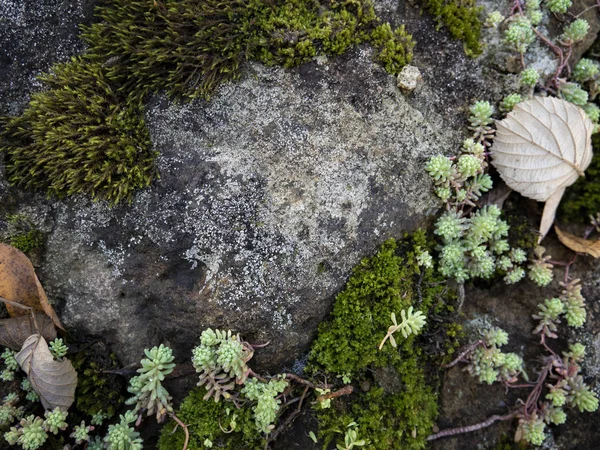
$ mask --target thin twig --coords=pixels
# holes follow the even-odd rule
[[[445,437],[466,433],[479,430],[487,427],[491,425],[497,421],[504,421],[513,419],[517,415],[517,411],[507,415],[502,416],[498,415],[494,415],[490,417],[486,420],[477,424],[472,425],[463,427],[458,427],[444,430],[429,436],[425,440],[430,441]]]
[[[307,386],[313,389],[317,389],[317,385],[294,374],[290,373],[285,373],[284,376],[286,379],[290,379],[296,382],[305,386]]]
[[[458,286],[457,291],[457,295],[459,303],[458,310],[459,313],[463,305],[465,298],[465,292],[464,285],[465,284],[461,283]]]
[[[459,362],[463,361],[466,356],[475,350],[478,346],[483,345],[484,345],[484,341],[483,340],[479,340],[475,342],[466,347],[464,351],[459,354],[458,357],[451,362],[447,364],[442,366],[442,368],[450,368],[457,364]]]
[[[189,432],[188,427],[173,413],[169,413],[170,417],[180,426],[181,426],[184,431],[185,435],[184,445],[183,446],[182,450],[187,450],[188,442],[189,444]]]
[[[319,402],[339,397],[344,395],[348,395],[352,393],[353,391],[353,386],[349,385],[346,386],[336,391],[318,396],[316,400]]]
[[[36,330],[39,335],[42,335],[38,324],[35,315],[35,310],[31,307],[23,305],[22,304],[10,301],[2,297],[0,297],[0,301],[1,301],[14,307],[20,308],[26,310],[28,310],[31,314],[33,320],[34,326]]]
[[[576,19],[577,19],[588,11],[595,8],[600,7],[600,1],[597,1],[596,4],[589,7],[588,7],[575,16],[572,16]]]
[[[303,402],[304,399],[310,387],[306,386],[305,387],[301,397],[297,408],[297,412],[300,413]]]

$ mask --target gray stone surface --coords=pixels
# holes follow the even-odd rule
[[[85,197],[63,201],[45,200],[38,194],[4,191],[4,202],[29,215],[48,235],[45,255],[38,271],[66,326],[73,332],[105,337],[125,364],[138,360],[144,348],[163,342],[173,346],[179,359],[186,358],[204,326],[232,328],[253,342],[272,342],[256,358],[268,368],[291,362],[306,350],[319,322],[327,315],[333,296],[340,290],[357,261],[373,253],[382,241],[427,224],[438,205],[430,194],[430,183],[423,170],[425,160],[435,153],[453,153],[464,137],[465,108],[485,91],[478,65],[464,56],[461,45],[434,31],[434,24],[413,9],[407,12],[407,21],[418,42],[423,36],[434,36],[417,47],[413,64],[424,70],[424,81],[410,96],[402,96],[393,77],[372,61],[372,51],[367,47],[358,48],[339,58],[321,58],[293,70],[248,64],[240,82],[223,85],[211,100],[178,106],[158,96],[148,104],[147,120],[158,152],[161,177],[152,187],[136,195],[132,204],[113,209],[102,203],[92,204]],[[39,51],[39,68],[63,57],[48,47]],[[2,110],[11,111],[22,107],[10,97],[2,97]],[[66,19],[55,33],[74,33]],[[389,8],[390,19],[397,19],[397,12],[382,3],[379,8]],[[39,30],[51,26],[36,15]],[[20,87],[23,98],[34,85]],[[82,3],[74,2],[77,19]],[[70,49],[75,54],[81,47],[73,44]],[[38,38],[39,45],[53,45]]]
[[[519,88],[507,54],[499,48],[500,32],[487,30],[488,52],[477,62],[464,57],[462,44],[435,30],[434,21],[401,1],[376,1],[378,13],[395,24],[405,23],[417,42],[413,63],[424,76],[414,92],[403,97],[394,78],[373,62],[370,48],[360,47],[339,58],[321,58],[291,71],[249,63],[240,81],[222,86],[211,100],[179,106],[158,95],[148,102],[147,120],[157,151],[161,179],[135,196],[132,204],[112,209],[82,197],[61,201],[7,187],[0,162],[0,212],[23,212],[48,236],[46,250],[37,270],[66,327],[74,334],[103,337],[126,365],[140,359],[143,349],[162,342],[173,347],[179,362],[187,359],[202,329],[209,326],[234,329],[253,343],[272,342],[256,354],[259,370],[276,370],[302,356],[356,262],[373,253],[385,239],[429,223],[438,206],[430,193],[430,183],[423,170],[426,159],[436,153],[454,154],[466,134],[466,109],[476,99],[496,101]],[[92,0],[52,0],[26,1],[0,0],[0,114],[17,114],[38,87],[33,76],[83,49],[75,24],[91,20]],[[464,320],[490,320],[516,334],[513,350],[529,346],[530,312],[542,295],[525,282],[508,290],[502,285],[469,289]],[[440,426],[469,424],[506,409],[503,388],[480,388],[457,368],[447,373],[442,394]],[[501,432],[512,432],[511,424],[435,445],[441,449],[462,449],[495,444]],[[600,359],[600,332],[593,318],[600,312],[590,309],[590,327],[584,336],[593,351],[586,373],[597,373]],[[586,294],[597,304],[598,267],[587,267]],[[596,448],[567,433],[556,436],[563,448]],[[552,71],[552,55],[542,47],[535,49],[537,68]],[[599,415],[587,415],[581,426],[588,430]]]
[[[427,105],[426,93],[409,101],[401,95],[392,78],[371,61],[371,51],[362,48],[341,59],[311,63],[295,71],[250,64],[241,81],[223,86],[210,102],[199,101],[188,105],[175,105],[159,97],[150,104],[147,119],[159,156],[160,181],[136,196],[132,204],[112,210],[103,204],[90,204],[84,199],[53,204],[54,221],[41,273],[52,297],[59,300],[65,326],[107,336],[125,363],[136,360],[144,347],[165,341],[185,353],[205,326],[233,328],[254,342],[272,341],[270,346],[260,353],[274,365],[288,360],[305,349],[329,307],[331,298],[341,288],[351,269],[363,257],[372,253],[382,241],[423,225],[438,206],[431,196],[429,182],[423,171],[424,162],[430,155],[456,147],[461,134],[440,126],[444,119],[432,111],[422,113],[416,105]]]
[[[70,57],[84,48],[83,42],[79,38],[79,24],[90,22],[96,0],[0,0],[0,81],[0,115],[17,115],[27,103],[30,95],[41,87],[35,77],[50,68],[53,63],[67,61]]]

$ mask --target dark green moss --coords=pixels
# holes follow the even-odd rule
[[[7,214],[6,218],[6,222],[8,226],[6,232],[0,233],[0,242],[4,242],[9,244],[25,253],[29,253],[44,246],[45,242],[45,236],[40,230],[36,229],[34,225],[25,215],[19,214]]]
[[[483,10],[482,6],[477,8],[475,0],[420,0],[426,11],[435,17],[439,27],[445,26],[448,30],[453,38],[463,41],[466,54],[473,57],[478,56],[482,51],[482,47],[480,41],[481,29],[482,25],[479,17]]]
[[[377,59],[385,68],[389,73],[398,74],[406,64],[410,63],[414,46],[411,35],[406,32],[403,25],[393,31],[389,23],[385,23],[375,28],[370,36],[370,42],[377,50]]]
[[[581,178],[572,186],[568,188],[561,202],[558,214],[559,219],[566,222],[579,223],[588,223],[590,215],[594,216],[600,212],[600,132],[593,135],[592,143],[593,141],[594,156],[591,163],[585,173],[585,177]]]
[[[332,443],[343,442],[346,427],[353,422],[357,423],[358,438],[370,441],[366,448],[380,450],[399,449],[408,450],[425,448],[425,438],[430,434],[434,419],[437,415],[437,397],[432,391],[424,386],[424,380],[416,377],[413,384],[406,383],[401,393],[387,393],[381,388],[373,388],[369,392],[360,394],[350,405],[339,407],[339,402],[328,409],[319,412],[319,436],[326,449]],[[417,374],[420,369],[413,368]],[[404,370],[412,370],[406,366]]]
[[[105,346],[99,342],[88,348],[77,353],[69,358],[78,374],[78,383],[75,395],[75,407],[78,420],[85,420],[89,422],[89,417],[102,411],[109,419],[117,414],[121,409],[125,400],[126,384],[122,376],[104,372],[121,368],[114,354],[108,352]]]
[[[371,0],[345,0],[323,3],[311,0],[209,0],[201,2],[186,0],[153,1],[106,0],[97,10],[98,22],[84,29],[83,38],[89,46],[88,56],[93,60],[108,66],[108,77],[118,81],[122,89],[132,92],[164,90],[177,97],[193,98],[199,96],[208,97],[222,81],[239,78],[243,61],[254,59],[291,68],[308,61],[319,53],[340,54],[352,46],[371,39],[371,31],[379,25]],[[385,54],[378,56],[390,72],[396,73],[410,60],[412,45],[409,35],[401,28],[393,34],[388,24],[390,42],[378,42],[376,47],[385,47]]]
[[[81,58],[74,58],[68,63],[55,66],[52,73],[40,78],[48,86],[47,90],[33,95],[29,106],[22,115],[9,121],[0,137],[0,142],[7,158],[6,171],[10,182],[26,188],[47,190],[49,194],[60,196],[82,193],[90,194],[94,198],[103,198],[113,203],[130,199],[134,190],[148,185],[156,175],[155,159],[156,154],[151,148],[150,138],[143,119],[143,106],[140,98],[119,94],[107,78],[105,68],[96,63],[90,63]]]
[[[188,449],[193,450],[208,449],[204,444],[207,439],[212,443],[212,448],[235,450],[244,449],[251,450],[264,448],[264,441],[256,430],[251,409],[247,407],[237,408],[232,403],[222,401],[217,403],[212,400],[203,400],[206,390],[202,388],[197,388],[192,391],[183,402],[176,414],[188,427],[190,438]],[[158,444],[159,450],[170,450],[183,448],[184,438],[184,433],[179,426],[174,434],[175,422],[169,422],[163,428]],[[234,413],[235,415],[235,426],[232,432],[226,433],[231,430]]]
[[[13,235],[10,240],[10,245],[20,250],[24,253],[28,253],[35,249],[43,246],[45,241],[44,235],[41,231],[37,230],[31,230],[23,234]]]
[[[425,312],[430,320],[450,307],[444,302],[446,284],[429,269],[423,270],[416,262],[416,247],[425,250],[430,247],[423,232],[419,232],[397,244],[394,240],[387,241],[376,255],[361,262],[355,269],[344,290],[337,296],[330,320],[321,324],[311,351],[311,361],[308,372],[350,376],[354,386],[370,385],[368,392],[356,392],[349,398],[336,399],[331,408],[319,412],[319,437],[327,444],[342,438],[346,426],[353,421],[359,425],[359,438],[371,441],[369,448],[378,449],[400,448],[405,449],[420,449],[425,447],[425,438],[431,431],[437,412],[437,396],[432,383],[426,376],[424,364],[429,357],[426,342],[433,340],[426,337],[398,338],[398,349],[387,343],[380,352],[378,347],[391,323],[390,315],[412,306]],[[433,325],[422,333],[424,337],[439,325]]]

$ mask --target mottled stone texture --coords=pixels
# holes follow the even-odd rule
[[[159,157],[160,181],[136,195],[132,204],[112,209],[102,203],[93,204],[84,198],[49,202],[29,193],[5,192],[5,200],[35,220],[48,234],[46,252],[38,272],[65,324],[72,332],[104,336],[125,364],[138,360],[143,348],[163,342],[173,346],[179,358],[186,358],[203,327],[229,327],[253,342],[272,342],[256,359],[270,369],[291,362],[307,349],[319,323],[328,312],[333,296],[340,290],[354,265],[363,257],[372,254],[383,240],[426,225],[439,206],[430,194],[430,183],[423,171],[424,161],[433,154],[454,152],[463,137],[466,104],[483,90],[476,64],[463,56],[461,46],[433,32],[432,22],[420,20],[414,34],[428,32],[435,37],[435,51],[430,55],[424,42],[416,54],[415,63],[425,69],[423,84],[407,98],[396,88],[396,80],[372,61],[372,50],[362,46],[339,58],[321,58],[291,71],[249,63],[240,81],[222,86],[212,99],[179,106],[160,96],[149,100],[147,119]],[[37,38],[36,68],[45,68],[69,51],[56,52],[52,41]],[[40,36],[55,16],[28,15],[24,11],[21,20],[34,23],[32,35]],[[80,47],[65,12],[54,34],[65,34],[74,54]],[[4,111],[19,110],[23,104],[5,96],[1,105]],[[75,1],[72,21],[82,20],[85,7]],[[25,98],[36,86],[23,84],[20,97]],[[33,56],[19,53],[25,62]]]
[[[174,347],[178,362],[187,359],[202,329],[209,326],[234,329],[253,343],[271,342],[255,356],[261,370],[275,370],[301,357],[355,264],[388,238],[429,224],[438,207],[423,169],[425,160],[435,153],[454,154],[466,136],[466,109],[476,99],[498,100],[517,88],[517,77],[510,73],[510,56],[499,48],[500,31],[487,30],[488,52],[476,62],[465,57],[461,45],[436,29],[433,20],[402,1],[376,0],[378,13],[395,24],[405,23],[417,42],[413,63],[424,77],[415,92],[403,97],[394,78],[373,62],[371,49],[361,46],[338,58],[321,58],[292,70],[248,64],[240,81],[222,86],[211,99],[180,106],[159,95],[149,100],[146,118],[157,150],[161,179],[135,196],[132,204],[114,208],[82,198],[59,201],[8,187],[0,169],[0,213],[19,212],[27,215],[49,238],[37,272],[64,323],[72,334],[104,337],[125,365],[140,359],[143,349],[163,342]],[[0,6],[0,114],[18,114],[36,89],[35,75],[83,49],[76,24],[91,20],[92,0],[1,1]],[[465,321],[472,324],[484,320],[511,331],[511,351],[532,352],[530,313],[544,296],[527,282],[508,289],[502,285],[467,288]],[[506,410],[507,399],[501,387],[480,387],[457,367],[448,372],[443,388],[440,427],[469,424]],[[597,319],[599,269],[588,265],[581,269],[590,308],[585,336],[592,354],[585,373],[597,375],[600,358],[600,331]],[[555,440],[563,449],[592,449],[595,414],[577,415],[577,426],[555,427]],[[505,424],[471,435],[434,444],[438,449],[474,449],[494,446],[502,433],[512,434],[515,424]],[[549,74],[554,61],[547,49],[535,47],[535,66]],[[503,4],[487,2],[487,10],[507,7]]]

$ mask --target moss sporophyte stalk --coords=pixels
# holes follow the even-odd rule
[[[156,157],[144,119],[144,100],[148,94],[162,91],[177,99],[209,98],[221,82],[240,78],[244,61],[257,60],[266,64],[293,67],[306,62],[320,54],[338,55],[359,43],[370,43],[375,49],[375,58],[388,72],[396,74],[411,60],[414,43],[402,26],[394,29],[377,18],[371,0],[345,0],[322,3],[304,0],[210,0],[199,2],[192,0],[104,0],[96,10],[96,22],[83,28],[82,38],[87,45],[87,52],[69,62],[54,66],[49,73],[40,77],[46,89],[34,95],[25,112],[20,117],[4,118],[0,121],[0,150],[6,154],[8,177],[11,183],[28,188],[45,190],[52,195],[62,196],[83,193],[114,203],[130,201],[135,190],[148,186],[157,176]]]

